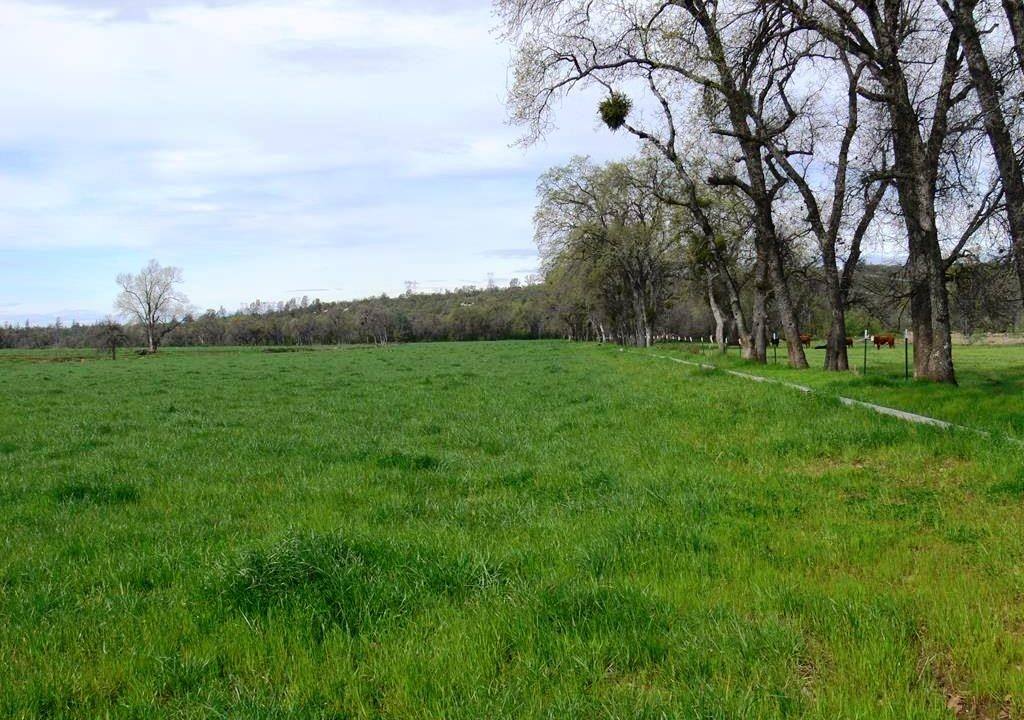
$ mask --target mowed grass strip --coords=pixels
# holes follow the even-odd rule
[[[602,347],[541,342],[426,345],[286,353],[174,351],[150,358],[47,360],[0,354],[0,505],[4,520],[0,558],[0,717],[463,718],[496,717],[887,718],[1020,717],[1024,709],[1024,461],[1013,443],[915,426],[811,397]]]

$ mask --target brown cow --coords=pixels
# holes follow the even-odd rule
[[[882,335],[874,335],[872,339],[876,348],[879,349],[883,346],[887,346],[891,348],[895,348],[895,336],[891,334],[884,334]]]
[[[846,336],[845,341],[847,347],[852,347],[854,343],[853,338],[851,337],[847,337]]]
[[[809,347],[812,340],[812,336],[808,334],[799,334],[799,338],[804,347]]]

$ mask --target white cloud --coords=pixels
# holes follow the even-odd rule
[[[10,28],[0,53],[0,253],[18,253],[19,272],[59,273],[58,253],[86,253],[95,273],[60,284],[64,298],[50,298],[52,285],[4,282],[9,269],[0,263],[0,302],[76,307],[106,293],[113,274],[152,255],[183,266],[196,302],[233,306],[251,296],[282,297],[294,287],[347,287],[346,295],[398,290],[419,272],[410,257],[425,264],[424,277],[478,277],[511,275],[514,258],[484,254],[487,249],[530,248],[534,180],[539,171],[574,154],[622,155],[634,147],[627,139],[595,131],[593,98],[569,101],[561,116],[563,130],[529,152],[509,147],[519,132],[506,126],[503,103],[509,53],[490,33],[494,22],[487,1],[373,3],[369,0],[268,0],[257,2],[86,0],[45,3],[0,0],[0,25]]]

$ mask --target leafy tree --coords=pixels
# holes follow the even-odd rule
[[[576,277],[583,306],[595,305],[620,339],[639,346],[652,345],[655,325],[668,300],[681,269],[681,238],[678,214],[661,202],[628,163],[614,163],[599,168],[583,158],[576,158],[569,165],[549,171],[538,183],[540,200],[535,219],[538,246],[549,270],[560,268],[555,277]],[[591,316],[590,325],[602,324]]]

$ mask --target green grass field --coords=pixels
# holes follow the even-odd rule
[[[936,388],[894,379],[892,357],[866,378],[830,378],[816,371],[793,376],[815,386],[998,431],[991,438],[916,426],[811,396],[608,347],[538,342],[330,349],[273,353],[256,350],[174,351],[111,362],[86,354],[0,353],[0,718],[127,718],[978,718],[1024,718],[1024,450],[1003,433],[1024,434],[1024,350],[958,350],[962,388]]]
[[[910,374],[913,370],[912,355],[906,354],[901,340],[896,349],[877,349],[869,344],[867,354],[867,372],[863,372],[864,352],[861,343],[850,350],[849,358],[854,371],[850,373],[828,373],[820,370],[824,363],[824,350],[807,349],[811,371],[795,371],[786,366],[785,346],[779,349],[777,364],[769,351],[769,364],[764,367],[753,366],[740,360],[738,349],[732,348],[724,358],[709,346],[676,343],[660,346],[655,352],[745,371],[810,386],[827,395],[840,395],[931,416],[954,423],[1024,440],[1024,346],[954,346],[954,355],[959,386],[953,387],[906,380],[906,361],[909,355]],[[692,357],[698,352],[704,357]]]

